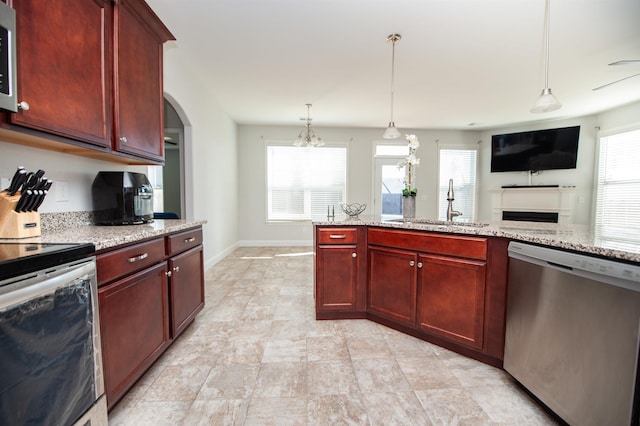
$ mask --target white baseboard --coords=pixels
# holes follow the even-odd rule
[[[313,247],[313,240],[242,240],[238,243],[240,247],[271,247],[269,246],[278,247],[289,247],[296,246]]]
[[[239,245],[238,243],[235,243],[229,247],[216,255],[212,257],[205,260],[205,271],[212,267],[240,246]]]

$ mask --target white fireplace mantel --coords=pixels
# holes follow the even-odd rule
[[[524,212],[558,213],[558,223],[568,224],[572,223],[575,186],[543,187],[533,187],[509,187],[492,190],[492,221],[501,221],[503,216],[503,211]]]

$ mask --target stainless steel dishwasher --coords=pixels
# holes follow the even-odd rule
[[[640,266],[515,242],[509,244],[509,278],[504,363],[504,369],[561,418],[571,425],[637,425],[639,421],[638,404],[638,355],[640,336]]]

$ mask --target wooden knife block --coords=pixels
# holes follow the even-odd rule
[[[41,229],[40,216],[38,212],[16,212],[15,208],[20,198],[20,191],[11,197],[5,190],[0,193],[0,239],[9,239],[33,237],[41,235]]]

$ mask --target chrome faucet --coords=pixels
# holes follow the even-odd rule
[[[454,210],[452,204],[454,200],[453,179],[449,179],[449,188],[447,193],[447,197],[448,205],[446,214],[447,218],[448,223],[449,222],[453,221],[453,218],[462,215],[462,213],[458,211]]]

